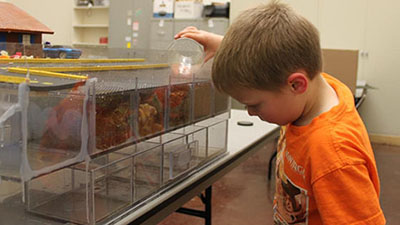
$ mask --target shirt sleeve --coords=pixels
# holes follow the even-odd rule
[[[326,225],[335,224],[350,224],[354,225],[369,224],[377,224],[375,225],[385,224],[385,219],[379,204],[379,193],[377,193],[369,176],[368,170],[364,164],[358,164],[356,165],[348,165],[333,171],[316,180],[312,185],[314,195],[318,210],[323,222]]]

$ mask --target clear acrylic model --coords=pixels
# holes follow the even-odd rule
[[[153,52],[145,59],[58,60],[54,59],[0,59],[2,66],[0,70],[0,224],[64,224],[68,222],[80,224],[104,224],[112,221],[115,216],[127,209],[144,202],[159,191],[169,188],[218,156],[226,152],[227,122],[229,115],[229,98],[215,91],[210,78],[210,71],[206,68],[189,76],[180,76],[172,73],[168,64],[163,64],[163,52]]]

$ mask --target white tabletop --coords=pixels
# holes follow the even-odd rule
[[[227,149],[230,154],[234,154],[244,149],[260,139],[261,138],[273,131],[278,127],[277,125],[268,123],[260,120],[258,117],[248,115],[247,111],[243,110],[237,110],[231,109],[231,117],[229,121],[228,138],[228,144]],[[237,121],[248,121],[253,122],[253,126],[241,126],[237,125]]]
[[[138,218],[161,203],[206,175],[218,169],[218,167],[234,158],[243,151],[249,148],[253,144],[259,141],[275,131],[276,131],[278,126],[276,125],[261,121],[258,117],[250,117],[245,110],[231,110],[231,117],[229,120],[227,154],[186,178],[185,180],[167,191],[152,198],[144,204],[135,208],[127,215],[118,222],[118,224],[126,224]],[[253,126],[240,126],[236,123],[239,121],[248,121],[253,122]]]

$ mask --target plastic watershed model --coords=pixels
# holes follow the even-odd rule
[[[228,97],[217,92],[212,85],[208,70],[197,71],[192,68],[200,68],[193,59],[181,57],[185,60],[178,63],[178,71],[172,65],[178,61],[167,60],[163,63],[132,59],[108,60],[75,60],[53,61],[37,59],[0,61],[4,66],[0,71],[0,224],[64,224],[68,222],[80,224],[109,224],[123,211],[144,203],[157,193],[171,187],[212,160],[226,152],[227,124],[230,106]],[[171,58],[171,51],[162,54]]]

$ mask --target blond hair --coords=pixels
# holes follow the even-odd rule
[[[274,1],[267,5],[263,5],[247,10],[240,14],[228,30],[216,54],[212,69],[212,77],[215,85],[218,89],[230,94],[237,88],[252,88],[262,90],[279,91],[281,87],[285,84],[287,77],[292,73],[300,69],[304,70],[309,78],[312,79],[321,71],[322,65],[321,51],[318,31],[309,21],[296,13],[286,5]]]

